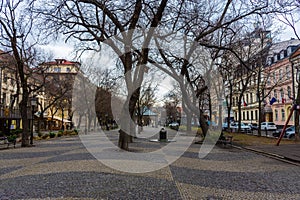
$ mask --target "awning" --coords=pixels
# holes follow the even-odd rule
[[[62,118],[55,116],[54,115],[53,119],[58,121],[62,121]],[[63,122],[66,123],[71,123],[71,121],[67,119],[63,119]],[[53,118],[48,116],[48,119],[52,120],[51,119]]]

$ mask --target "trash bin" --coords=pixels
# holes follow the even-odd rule
[[[163,128],[162,128],[159,133],[159,141],[166,141],[167,139],[167,131]]]

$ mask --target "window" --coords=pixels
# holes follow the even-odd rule
[[[274,112],[275,116],[276,117],[274,117],[276,122],[277,120],[278,122],[278,111],[279,110],[275,109],[275,114]]]
[[[267,78],[267,85],[271,85],[272,78],[273,77],[269,76]]]
[[[287,79],[290,79],[291,77],[291,71],[290,66],[287,66],[286,69],[286,75]]]
[[[280,95],[281,99],[284,98],[284,91],[281,87],[280,91]]]
[[[247,111],[247,120],[249,120],[249,111]]]
[[[275,54],[274,57],[274,62],[277,62],[277,54]]]
[[[253,93],[250,93],[250,103],[253,103]]]
[[[281,109],[282,122],[283,121],[285,121],[285,113],[284,109]]]
[[[54,70],[54,72],[61,72],[61,68],[59,67],[55,67]]]
[[[274,89],[274,96],[277,100],[277,91],[278,90]]]
[[[246,102],[248,105],[249,101],[249,94],[246,94]]]
[[[8,77],[8,75],[6,74],[4,74],[3,81],[5,83],[7,83]]]
[[[276,72],[273,72],[273,82],[276,83]]]
[[[288,85],[287,90],[288,97],[291,97],[292,96],[291,91],[291,87],[289,86]]]
[[[255,120],[259,119],[258,118],[258,110],[255,110]]]
[[[283,76],[283,70],[281,68],[279,71],[279,80],[282,80]]]
[[[67,72],[71,72],[71,70],[68,66],[66,69]]]
[[[245,120],[245,111],[243,111],[243,120]]]
[[[288,47],[287,50],[287,55],[289,56],[292,52],[292,48],[290,47]]]
[[[253,120],[253,110],[251,110],[251,120]]]
[[[6,106],[6,93],[3,93],[2,98],[2,105]]]
[[[283,59],[284,57],[284,51],[281,51],[280,54],[280,59]]]

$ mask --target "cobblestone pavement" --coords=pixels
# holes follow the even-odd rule
[[[119,199],[300,199],[300,168],[296,166],[275,160],[253,153],[232,148],[225,148],[215,147],[211,153],[203,159],[198,159],[199,144],[192,144],[188,150],[176,161],[169,166],[157,171],[140,174],[130,174],[110,169],[94,158],[85,148],[77,136],[52,139],[36,143],[36,147],[28,148],[21,148],[0,150],[0,199]],[[145,143],[151,148],[158,144],[154,143]]]

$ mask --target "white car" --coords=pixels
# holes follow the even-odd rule
[[[250,126],[243,123],[241,123],[240,130],[242,132],[248,133],[252,132],[252,130]],[[231,129],[236,129],[237,131],[238,127],[238,123],[234,123],[230,124],[230,126]]]
[[[277,130],[276,124],[272,122],[262,122],[261,125],[261,130]]]

